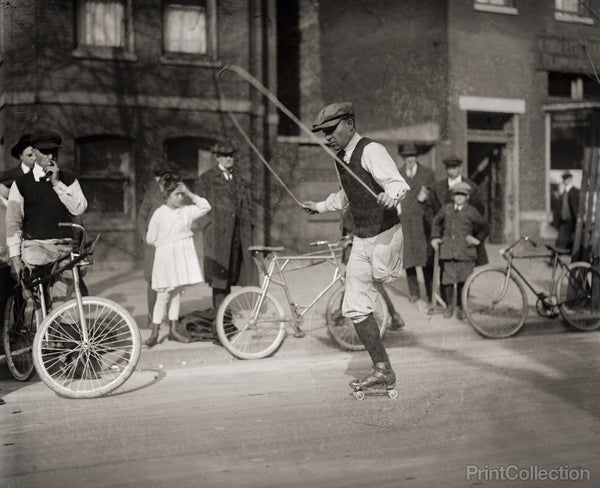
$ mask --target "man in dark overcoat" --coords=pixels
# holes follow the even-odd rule
[[[573,185],[573,175],[569,172],[565,172],[562,176],[564,188],[557,206],[558,228],[558,236],[555,244],[557,248],[572,250],[579,205],[580,190]]]
[[[197,182],[197,193],[208,200],[212,208],[209,214],[209,222],[204,230],[204,273],[206,281],[212,288],[213,306],[217,309],[223,300],[231,292],[231,286],[257,284],[257,272],[252,258],[247,249],[252,245],[253,235],[253,223],[251,213],[251,199],[248,183],[243,181],[236,169],[234,157],[236,150],[229,142],[219,142],[212,147],[214,166],[201,175]]]
[[[414,144],[409,143],[402,146],[400,153],[406,164],[400,169],[400,173],[409,185],[410,189],[401,203],[401,220],[404,238],[403,265],[406,271],[409,294],[409,301],[416,302],[420,297],[420,293],[417,275],[417,267],[422,267],[426,292],[429,301],[431,300],[433,269],[433,250],[430,245],[432,213],[427,211],[428,202],[433,198],[432,194],[435,178],[433,171],[418,163],[418,152]]]

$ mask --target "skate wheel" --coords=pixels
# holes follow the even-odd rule
[[[397,391],[398,390],[389,390],[388,393],[389,398],[392,399],[397,399],[399,395]]]
[[[363,391],[355,391],[354,390],[353,395],[356,400],[363,400],[365,397],[365,395]]]

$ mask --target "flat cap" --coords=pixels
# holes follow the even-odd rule
[[[562,174],[562,178],[563,180],[574,177],[573,176],[571,172],[567,171]]]
[[[458,183],[449,188],[449,191],[453,194],[466,194],[468,195],[471,191],[471,186],[467,183],[462,181]]]
[[[400,152],[399,150],[400,155],[405,157],[410,156],[415,156],[419,154],[417,149],[415,145],[411,143],[407,143],[407,144],[402,145]]]
[[[462,164],[462,159],[455,155],[453,155],[448,157],[443,160],[443,164],[446,166],[458,166]]]
[[[231,143],[224,141],[220,141],[213,145],[211,149],[212,153],[220,155],[232,155],[238,151]]]
[[[14,158],[19,159],[21,154],[27,147],[31,146],[30,139],[30,134],[22,134],[17,143],[12,147],[10,153]]]
[[[322,108],[315,119],[312,125],[312,132],[317,132],[323,129],[337,125],[342,118],[354,116],[354,110],[352,102],[341,102],[339,103],[333,103]]]
[[[50,131],[36,131],[31,134],[30,139],[30,145],[37,149],[45,149],[58,148],[61,144],[62,140],[60,135],[54,132]]]

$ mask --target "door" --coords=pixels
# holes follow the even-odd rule
[[[485,216],[490,228],[488,242],[496,244],[504,241],[504,199],[506,180],[506,163],[505,158],[506,144],[502,143],[476,142],[468,142],[468,177],[477,184],[479,194],[485,206]]]

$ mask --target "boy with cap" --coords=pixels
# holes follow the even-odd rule
[[[10,187],[15,178],[30,171],[34,164],[33,148],[31,146],[29,141],[30,137],[30,134],[23,134],[17,142],[11,149],[11,155],[16,159],[20,161],[20,164],[10,169],[0,173],[0,195],[4,200],[5,205],[6,203]]]
[[[23,264],[29,267],[43,265],[69,252],[72,248],[70,242],[73,236],[72,229],[58,227],[58,223],[72,221],[72,216],[79,216],[87,209],[87,203],[77,179],[72,175],[59,169],[57,164],[59,147],[61,143],[61,137],[53,132],[37,131],[31,134],[29,142],[32,148],[35,162],[31,171],[16,178],[11,186],[8,197],[6,223],[7,241],[11,263],[16,276],[20,277]]]
[[[353,105],[349,102],[328,104],[320,111],[312,125],[312,132],[324,131],[326,142],[344,163],[336,162],[338,178],[342,188],[321,202],[307,201],[303,203],[304,209],[311,214],[345,210],[348,206],[353,218],[354,234],[352,248],[346,269],[345,292],[341,313],[352,320],[356,331],[372,360],[373,368],[364,378],[354,380],[349,384],[354,390],[382,386],[391,390],[395,385],[396,378],[380,335],[378,325],[373,315],[373,305],[378,297],[374,282],[388,283],[401,274],[403,237],[397,209],[398,205],[409,189],[408,185],[399,173],[394,161],[382,145],[360,135],[356,130]],[[359,183],[346,168],[350,170],[376,194],[376,198]]]
[[[444,205],[433,219],[431,244],[434,249],[439,251],[439,256],[443,266],[441,278],[445,300],[447,304],[444,317],[448,318],[452,317],[454,311],[453,302],[453,286],[457,284],[457,318],[462,321],[463,315],[461,297],[462,290],[464,283],[473,270],[477,259],[477,248],[488,235],[489,229],[487,222],[477,209],[467,202],[472,187],[465,182],[460,182],[450,187],[450,192],[453,202]]]

